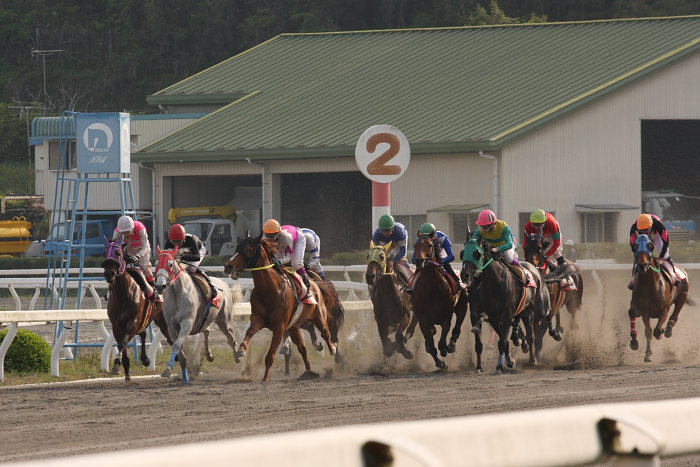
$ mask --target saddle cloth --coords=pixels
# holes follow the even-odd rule
[[[220,308],[222,303],[222,299],[223,295],[221,293],[217,293],[216,297],[212,301],[212,296],[213,292],[211,288],[207,279],[200,275],[195,273],[190,273],[190,275],[193,279],[202,292],[204,296],[206,301],[213,307]]]
[[[665,268],[663,264],[659,263],[658,266],[662,273],[662,275],[668,283],[672,286],[674,285],[676,278],[672,276],[670,272]],[[687,274],[679,268],[675,267],[676,275],[679,280],[684,280],[687,278]]]
[[[290,279],[295,288],[297,294],[297,298],[299,302],[303,302],[306,298],[307,294],[307,288],[304,283],[301,277],[294,269],[290,267],[285,266],[280,269],[290,278]],[[315,300],[312,295],[313,304],[317,304]]]

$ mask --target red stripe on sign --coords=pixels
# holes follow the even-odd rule
[[[381,183],[372,181],[372,206],[390,206],[390,183]]]

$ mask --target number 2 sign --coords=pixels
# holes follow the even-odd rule
[[[357,143],[355,150],[356,162],[361,172],[370,180],[381,183],[389,183],[399,178],[406,170],[410,161],[410,147],[407,139],[401,131],[389,125],[377,125],[369,128],[362,134]]]

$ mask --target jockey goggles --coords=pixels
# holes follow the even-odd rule
[[[264,233],[264,237],[269,240],[276,241],[278,240],[279,236],[279,232],[275,233]]]

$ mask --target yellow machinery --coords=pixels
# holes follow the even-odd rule
[[[217,217],[223,219],[228,219],[235,223],[237,218],[236,209],[232,206],[216,206],[212,207],[171,208],[168,213],[168,218],[171,224],[197,218],[213,218]]]
[[[12,220],[0,221],[0,255],[23,255],[31,243],[31,235],[30,230],[32,226],[31,222],[27,221],[25,217],[13,217]]]

